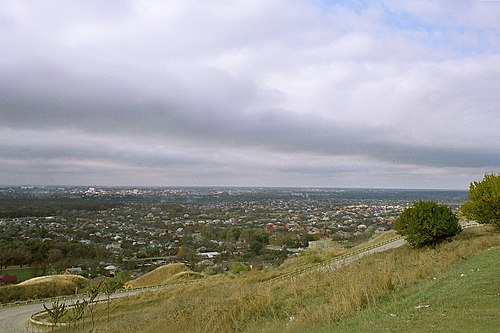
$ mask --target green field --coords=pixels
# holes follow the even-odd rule
[[[29,279],[33,277],[34,270],[31,268],[20,268],[16,269],[12,269],[0,270],[0,276],[5,274],[12,275],[16,275],[17,277],[17,281],[18,283]]]
[[[467,260],[462,260],[445,273],[440,276],[423,280],[411,286],[392,293],[375,307],[361,311],[336,323],[303,331],[307,333],[345,332],[484,332],[500,332],[500,247],[497,246]]]

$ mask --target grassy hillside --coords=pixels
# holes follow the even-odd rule
[[[434,283],[443,280],[447,271],[455,265],[491,247],[500,245],[500,235],[485,228],[467,229],[452,242],[439,245],[436,249],[417,250],[408,246],[365,257],[354,263],[331,272],[313,272],[285,280],[264,284],[257,276],[262,273],[254,272],[240,276],[213,276],[195,284],[179,286],[112,302],[111,309],[111,320],[100,322],[100,330],[114,332],[143,332],[145,327],[155,332],[303,332],[319,325],[331,325],[362,310],[378,307],[381,301],[398,292],[414,287],[418,281],[430,281]],[[431,303],[424,298],[407,302],[413,306],[425,301]],[[404,321],[411,321],[413,317],[405,317],[405,312],[396,313]],[[431,309],[425,307],[417,310],[425,311]],[[451,317],[459,314],[448,312]],[[412,296],[416,291],[409,291]]]
[[[334,324],[302,330],[306,333],[355,332],[450,332],[500,332],[500,267],[499,263],[500,253],[500,246],[495,246],[467,260],[460,261],[449,271],[435,279],[429,278],[407,288],[391,293],[376,307],[364,310]]]
[[[31,286],[44,284],[49,283],[58,283],[62,285],[68,284],[77,285],[82,285],[88,282],[89,280],[81,276],[77,275],[50,275],[48,276],[42,276],[29,279],[18,284],[20,286]]]
[[[74,295],[76,290],[80,290],[84,288],[89,284],[89,280],[80,276],[70,275],[51,275],[53,276],[48,276],[33,278],[16,285],[0,286],[0,299],[2,303],[31,299],[41,298],[45,298],[64,295]]]
[[[187,272],[194,273],[184,264],[167,264],[169,265],[164,265],[157,268],[148,273],[141,276],[134,280],[129,281],[125,284],[125,288],[128,289],[144,287],[153,286],[169,282],[178,278],[180,273],[184,273],[179,276],[185,276]]]

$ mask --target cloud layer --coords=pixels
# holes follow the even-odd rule
[[[494,2],[418,2],[390,1],[379,3],[317,1],[211,1],[126,1],[114,2],[88,1],[5,1],[0,10],[0,42],[3,50],[0,65],[0,184],[198,185],[315,186],[466,188],[470,180],[480,178],[484,172],[500,171],[500,3]]]

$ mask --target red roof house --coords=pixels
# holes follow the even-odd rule
[[[0,276],[0,283],[5,284],[16,284],[17,282],[17,276],[13,275],[12,276],[10,275],[7,274]]]

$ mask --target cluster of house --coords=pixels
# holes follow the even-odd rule
[[[267,232],[272,233],[283,231],[292,232],[305,231],[311,234],[318,234],[330,236],[341,239],[360,236],[364,233],[368,232],[372,233],[383,232],[392,228],[393,223],[397,217],[406,206],[400,205],[371,205],[362,204],[358,205],[337,206],[330,210],[313,213],[301,214],[295,214],[284,220],[274,219],[266,224],[264,228]]]
[[[78,266],[79,267],[74,267],[66,268],[64,272],[65,275],[82,275],[83,271],[83,268]],[[115,265],[109,264],[102,268],[108,273],[105,275],[110,276],[115,276],[116,273],[118,269]]]
[[[0,232],[9,229],[11,237],[25,239],[42,239],[59,238],[105,248],[117,258],[135,258],[177,254],[181,246],[188,243],[196,245],[195,249],[199,260],[208,262],[220,257],[229,242],[233,242],[232,246],[240,256],[250,245],[240,239],[228,237],[223,239],[204,234],[204,229],[211,227],[216,229],[235,228],[242,232],[246,229],[258,229],[267,232],[270,237],[296,233],[325,236],[339,240],[385,231],[392,228],[392,223],[406,206],[404,203],[387,200],[376,203],[370,202],[348,202],[339,204],[336,199],[322,196],[317,200],[305,194],[296,194],[283,198],[273,196],[266,192],[261,198],[255,195],[254,190],[240,190],[237,195],[222,191],[193,191],[174,189],[153,190],[149,189],[103,189],[91,187],[74,189],[55,189],[61,193],[65,191],[71,195],[94,196],[118,195],[123,196],[177,196],[186,200],[180,206],[182,213],[174,212],[160,201],[128,201],[119,204],[114,208],[96,212],[68,212],[59,216],[0,219]],[[111,276],[116,271],[117,261],[110,258],[111,263],[104,268]],[[81,267],[72,267],[65,271],[70,274],[81,274]],[[46,234],[40,235],[39,231],[42,227]],[[243,195],[252,195],[251,201]]]
[[[305,202],[299,199],[291,201],[282,200],[218,202],[185,205],[186,213],[174,216],[161,206],[153,203],[147,204],[132,204],[98,212],[81,212],[77,215],[21,218],[0,221],[3,226],[14,227],[17,231],[17,237],[26,239],[42,237],[36,232],[43,226],[47,233],[47,238],[56,237],[88,244],[101,246],[118,256],[132,258],[141,253],[168,251],[172,254],[176,254],[180,246],[197,238],[203,233],[203,227],[210,226],[219,228],[230,227],[241,229],[260,229],[266,231],[271,236],[286,233],[306,232],[310,234],[318,234],[343,239],[368,233],[379,232],[392,228],[392,223],[405,207],[404,205],[384,204],[371,205],[363,204],[333,206],[329,203],[309,201]],[[205,244],[209,251],[218,251],[224,240],[212,239],[213,243]]]

